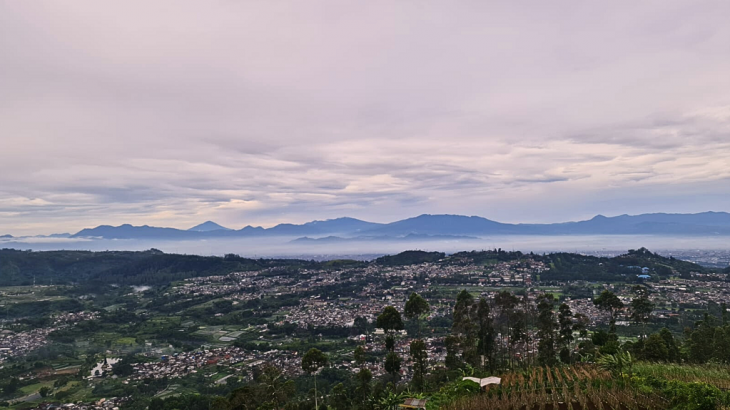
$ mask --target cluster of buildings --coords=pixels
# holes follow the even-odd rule
[[[49,327],[47,328],[39,328],[28,331],[18,332],[17,333],[10,330],[0,330],[0,363],[5,362],[9,357],[21,356],[41,347],[48,343],[47,336],[53,331],[57,329],[56,327]]]
[[[83,320],[90,320],[96,318],[97,314],[93,312],[83,312],[65,313],[59,314],[53,317],[53,324],[48,327],[32,329],[27,331],[17,332],[8,329],[0,330],[0,363],[5,362],[8,358],[13,357],[22,356],[47,344],[49,334],[55,331]]]
[[[129,398],[115,398],[117,397],[108,399],[104,398],[97,401],[88,403],[68,403],[64,404],[44,403],[40,404],[36,407],[29,410],[118,410],[123,404],[129,400]]]
[[[575,314],[581,314],[588,318],[590,325],[595,325],[601,323],[607,323],[610,319],[610,315],[607,311],[599,309],[593,302],[593,298],[584,298],[576,299],[566,298],[565,302],[570,308],[574,316]]]
[[[265,352],[249,351],[236,347],[228,347],[179,353],[168,356],[162,356],[159,361],[153,362],[138,363],[133,365],[134,373],[129,380],[172,378],[178,378],[196,373],[203,368],[211,366],[223,366],[228,367],[235,371],[241,371],[267,364],[273,365],[289,376],[301,374],[301,359],[296,352],[273,350]]]
[[[692,307],[706,307],[711,301],[719,304],[730,302],[730,282],[725,281],[727,275],[721,274],[716,274],[712,276],[725,276],[725,278],[718,279],[709,275],[696,274],[692,274],[692,279],[669,279],[647,284],[658,296],[666,301],[667,307],[679,306]]]

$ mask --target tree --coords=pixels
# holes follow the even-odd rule
[[[452,334],[454,337],[455,346],[461,353],[461,360],[474,366],[478,365],[477,343],[476,339],[477,329],[474,318],[477,312],[473,296],[464,289],[457,296],[456,304],[454,308],[452,330]]]
[[[40,396],[45,398],[46,397],[49,395],[52,390],[50,387],[46,386],[43,386],[39,391]]]
[[[236,389],[231,392],[228,397],[228,409],[233,410],[245,410],[261,408],[281,408],[286,401],[296,393],[296,387],[294,381],[290,380],[286,381],[280,369],[270,365],[263,366],[261,374],[256,378],[256,383],[247,385]],[[150,408],[163,408],[160,406],[154,406],[150,405]]]
[[[420,337],[421,331],[421,325],[420,316],[429,312],[430,311],[430,307],[427,301],[417,293],[413,292],[406,303],[404,309],[404,316],[410,320],[415,320],[417,327],[417,337],[421,338]]]
[[[509,346],[511,351],[514,352],[517,345],[521,342],[528,342],[527,323],[527,314],[523,311],[516,310],[512,313],[510,321],[511,327],[509,337]],[[511,359],[515,354],[511,354]]]
[[[597,362],[598,366],[602,369],[611,372],[616,377],[621,376],[625,371],[631,376],[634,360],[630,353],[626,351],[618,351],[613,354],[606,354],[600,357]]]
[[[499,315],[497,316],[498,322],[502,326],[501,335],[501,341],[500,346],[504,345],[504,335],[511,335],[511,320],[514,314],[514,310],[519,303],[519,298],[510,292],[506,291],[501,291],[494,297],[495,304],[499,309]],[[510,364],[512,355],[511,348],[512,344],[509,344],[508,353]],[[503,327],[506,326],[506,331]]]
[[[377,317],[376,322],[376,327],[381,328],[385,331],[384,332],[388,333],[400,330],[404,328],[402,319],[400,314],[397,309],[392,306],[386,306],[381,314]]]
[[[693,330],[689,331],[686,339],[686,350],[690,361],[697,363],[705,363],[713,358],[714,354],[714,344],[715,328],[712,317],[705,313],[704,320],[696,322]]]
[[[477,319],[478,323],[477,342],[477,353],[481,356],[482,362],[486,367],[487,362],[491,372],[494,372],[494,363],[496,346],[495,341],[495,333],[493,321],[490,315],[490,307],[486,299],[480,298],[477,307]]]
[[[410,345],[410,355],[413,362],[413,368],[414,372],[413,379],[413,384],[416,390],[421,391],[423,390],[425,375],[426,372],[427,356],[426,344],[421,340],[413,340]]]
[[[353,356],[355,361],[358,366],[362,366],[364,364],[366,357],[366,353],[363,347],[361,346],[357,346],[354,351]]]
[[[558,316],[559,334],[560,357],[562,362],[566,363],[570,363],[570,346],[574,339],[573,334],[574,327],[572,311],[568,305],[564,303],[562,303],[559,308]]]
[[[556,327],[555,319],[553,310],[555,301],[553,294],[543,294],[538,297],[538,303],[537,307],[538,313],[538,336],[539,340],[538,345],[538,361],[543,365],[552,365],[555,363],[556,349],[555,331]]]
[[[665,327],[660,330],[659,334],[662,338],[668,350],[668,355],[667,360],[674,362],[680,362],[680,351],[679,347],[672,334],[670,330]]]
[[[592,302],[600,309],[609,312],[610,316],[610,322],[609,333],[615,335],[616,331],[615,322],[615,314],[617,310],[623,308],[624,304],[612,291],[605,290]]]
[[[649,299],[646,290],[638,285],[635,289],[639,297],[634,298],[630,303],[631,313],[631,318],[637,323],[642,324],[643,333],[642,337],[646,339],[646,324],[649,320],[654,307],[653,303]]]
[[[461,365],[461,361],[458,356],[459,338],[452,334],[445,337],[444,341],[445,347],[447,353],[445,359],[445,365],[448,369],[453,370],[458,369]]]
[[[20,382],[18,378],[12,377],[9,381],[4,387],[3,390],[4,394],[9,395],[13,394],[14,393],[18,390]]]
[[[644,344],[644,356],[647,360],[654,361],[667,361],[669,358],[669,351],[663,338],[659,334],[655,333],[647,338]]]
[[[394,352],[390,352],[386,355],[385,362],[385,370],[392,375],[393,381],[395,384],[396,380],[397,374],[400,370],[401,366],[401,360],[399,356]]]
[[[370,395],[371,389],[370,385],[372,378],[372,373],[367,369],[363,368],[357,373],[356,378],[357,382],[357,386],[355,390],[355,396],[359,401],[360,403],[364,403]]]
[[[336,410],[348,410],[352,408],[351,403],[347,390],[343,384],[344,383],[339,383],[333,387],[329,400],[332,405],[328,406]]]
[[[587,337],[588,333],[587,328],[590,321],[588,317],[581,313],[577,313],[574,317],[575,321],[574,320],[573,331],[578,332],[580,337],[583,338]]]
[[[367,332],[368,326],[368,321],[365,317],[359,316],[358,316],[354,319],[353,326],[358,332],[362,334]]]
[[[302,369],[307,373],[314,376],[315,394],[315,409],[318,409],[318,400],[316,378],[316,372],[321,368],[327,365],[328,361],[327,357],[324,353],[319,350],[315,348],[311,348],[302,358]]]
[[[394,351],[395,345],[395,339],[392,335],[388,335],[385,339],[385,346],[387,351]]]

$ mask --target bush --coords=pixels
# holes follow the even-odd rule
[[[695,382],[693,383],[688,383],[677,381],[668,381],[664,388],[663,392],[670,400],[672,408],[682,410],[716,410],[727,399],[724,395],[717,387],[704,383]]]

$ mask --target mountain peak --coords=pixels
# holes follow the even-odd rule
[[[188,229],[188,231],[203,232],[207,232],[220,230],[224,230],[226,231],[231,229],[222,226],[214,222],[210,221],[205,222]]]

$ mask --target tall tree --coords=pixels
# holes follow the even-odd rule
[[[556,338],[555,331],[557,326],[555,320],[555,316],[553,311],[555,302],[555,297],[551,294],[543,294],[538,297],[537,312],[538,310],[538,319],[537,321],[538,331],[537,335],[539,339],[538,346],[538,361],[543,365],[554,365],[556,357]]]
[[[371,391],[371,387],[372,373],[367,368],[362,368],[356,375],[357,386],[355,389],[355,396],[359,402],[359,403],[364,404],[367,400],[370,395]]]
[[[588,325],[590,321],[588,317],[581,313],[577,313],[574,317],[575,319],[573,329],[576,332],[578,332],[580,337],[583,338],[587,337],[588,333]]]
[[[385,370],[392,375],[392,379],[394,384],[396,383],[397,379],[397,374],[400,370],[401,366],[401,360],[399,356],[394,352],[390,352],[386,354],[385,363]]]
[[[421,391],[423,390],[427,361],[427,353],[426,344],[421,340],[413,340],[410,345],[410,355],[413,362],[413,368],[414,372],[413,379],[413,384],[416,390]]]
[[[404,328],[403,322],[400,314],[396,308],[392,306],[386,306],[381,314],[377,317],[376,322],[376,326],[383,329],[385,333],[389,333],[401,330]]]
[[[714,347],[715,325],[712,317],[705,312],[704,319],[695,323],[694,329],[690,330],[686,330],[687,335],[685,336],[688,358],[689,360],[696,363],[705,363],[712,359],[714,355]]]
[[[385,339],[385,346],[387,351],[393,352],[395,347],[395,339],[393,335],[387,335]]]
[[[319,350],[315,348],[311,348],[302,358],[302,369],[307,373],[314,376],[315,396],[315,409],[319,410],[318,409],[318,398],[317,387],[316,372],[321,368],[327,365],[328,361],[327,357],[324,353]]]
[[[451,370],[455,370],[461,367],[462,362],[459,356],[459,337],[454,335],[455,334],[451,334],[445,337],[444,342],[446,351],[445,364],[446,367]]]
[[[368,321],[365,317],[361,316],[358,316],[354,319],[353,326],[358,332],[362,334],[367,332],[368,328]]]
[[[477,366],[479,363],[477,351],[477,343],[476,339],[477,329],[475,317],[477,312],[473,296],[464,289],[458,294],[454,310],[453,317],[452,334],[456,339],[458,349],[461,354],[461,359],[473,366]]]
[[[498,323],[501,327],[500,336],[500,347],[507,345],[508,347],[508,362],[511,363],[512,350],[511,349],[512,344],[504,341],[505,336],[509,337],[511,333],[511,320],[514,315],[514,310],[519,303],[519,298],[510,292],[506,291],[500,291],[494,298],[495,306],[499,309],[499,313],[497,316]]]
[[[642,325],[643,333],[642,337],[646,339],[646,324],[649,320],[651,314],[654,309],[654,304],[649,300],[647,290],[642,287],[638,286],[634,288],[637,295],[630,303],[631,317],[635,322]]]
[[[354,351],[353,353],[353,357],[357,366],[361,367],[364,364],[366,357],[365,349],[361,346],[357,346]]]
[[[512,314],[510,321],[509,347],[512,353],[511,356],[513,364],[516,348],[519,343],[528,341],[527,315],[525,311],[515,310]]]
[[[336,410],[348,410],[352,409],[352,404],[348,392],[343,383],[339,383],[333,387],[331,393],[329,397],[329,401],[331,405],[327,407]]]
[[[647,360],[652,361],[669,361],[669,351],[663,338],[658,333],[654,333],[648,337],[644,343],[644,356]]]
[[[665,327],[660,330],[659,334],[662,338],[668,350],[668,356],[667,360],[674,362],[680,362],[680,355],[681,355],[679,346],[670,330]],[[730,352],[730,350],[727,351]]]
[[[490,307],[488,302],[484,298],[480,298],[477,306],[477,310],[476,314],[478,323],[477,344],[477,353],[481,356],[481,361],[484,366],[489,368],[490,372],[494,372],[495,368],[495,353],[496,349],[495,338],[495,333],[493,320],[490,315]]]
[[[624,307],[623,303],[612,291],[605,290],[592,302],[600,309],[609,312],[610,316],[610,323],[609,332],[615,337],[616,332],[615,321],[616,323],[615,317],[616,311]]]
[[[413,292],[406,303],[404,309],[404,314],[407,319],[416,321],[417,331],[417,337],[420,338],[421,336],[421,322],[420,317],[430,311],[430,307],[427,301],[417,293]]]
[[[563,363],[570,363],[571,357],[570,346],[574,339],[573,336],[574,325],[573,318],[573,314],[570,308],[566,303],[562,303],[559,307],[558,314],[559,336],[560,358]]]

